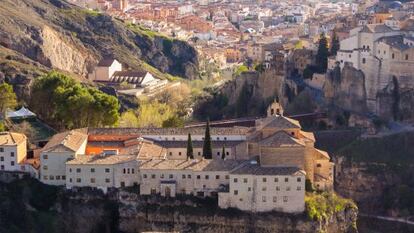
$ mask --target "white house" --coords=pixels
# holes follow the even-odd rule
[[[102,59],[97,65],[93,71],[88,76],[89,79],[93,81],[109,81],[109,80],[113,75],[116,71],[122,71],[122,64],[115,59],[111,58],[106,58],[108,59]]]

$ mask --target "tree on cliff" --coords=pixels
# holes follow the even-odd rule
[[[203,148],[203,155],[205,159],[212,159],[212,145],[210,133],[210,123],[208,119],[207,122],[205,132]]]
[[[322,33],[320,36],[318,49],[316,57],[316,64],[318,67],[318,72],[323,73],[325,73],[327,69],[327,61],[329,53],[328,48],[328,44],[326,36]]]
[[[338,51],[340,48],[340,43],[338,38],[335,32],[334,31],[332,36],[330,50],[330,55],[332,55],[336,56]]]
[[[32,101],[31,106],[36,113],[44,120],[60,129],[68,129],[86,127],[91,127],[112,126],[117,124],[119,120],[119,105],[118,100],[114,97],[106,94],[94,88],[86,87],[82,85],[66,75],[55,72],[51,72],[46,75],[35,80],[31,92]]]
[[[0,114],[5,114],[6,110],[9,109],[14,109],[17,105],[16,95],[15,94],[13,90],[12,86],[6,83],[2,83],[4,84],[0,84]]]
[[[192,138],[191,140],[191,135],[189,132],[188,136],[187,145],[187,159],[194,159],[193,149]]]

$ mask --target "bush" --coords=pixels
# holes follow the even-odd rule
[[[307,216],[312,220],[321,221],[329,219],[333,214],[340,212],[348,208],[358,208],[353,201],[349,199],[342,198],[338,196],[334,193],[328,192],[323,193],[319,194],[311,193],[313,194],[309,194],[309,192],[305,198],[306,210]]]

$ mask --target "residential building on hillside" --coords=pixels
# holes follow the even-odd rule
[[[37,159],[31,158],[27,158],[27,138],[24,134],[12,132],[0,132],[0,171],[11,172],[18,172],[27,173],[31,176],[37,178],[38,176],[38,170],[39,163]]]
[[[256,160],[251,160],[230,172],[229,192],[219,192],[219,205],[222,209],[231,207],[253,212],[276,211],[292,213],[304,212],[305,184],[305,172],[296,167],[264,167],[258,164]]]
[[[41,151],[40,156],[40,161],[41,165],[40,172],[40,181],[46,184],[53,185],[66,185],[66,168],[65,163],[69,160],[75,158],[79,155],[84,153],[86,146],[88,135],[76,130],[65,132],[54,135]]]

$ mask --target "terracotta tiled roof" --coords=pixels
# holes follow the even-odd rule
[[[11,132],[0,132],[0,145],[3,146],[10,146],[17,145],[25,141],[28,138],[23,134]]]
[[[258,164],[259,163],[252,161],[254,162],[248,162],[243,164],[243,165],[231,172],[231,174],[240,175],[292,175],[306,175],[305,171],[304,171],[297,167],[263,167]]]
[[[190,128],[89,128],[89,134],[135,134],[143,136],[148,135],[188,135],[189,132],[193,135],[204,135],[205,131],[205,127],[194,127]],[[251,129],[246,127],[211,127],[210,129],[211,135],[245,135]]]
[[[68,165],[90,164],[105,165],[117,164],[122,163],[133,161],[137,161],[135,156],[127,155],[102,155],[94,156],[80,155],[80,156],[65,163]]]
[[[66,149],[68,149],[74,152],[78,150],[85,141],[87,140],[88,136],[85,134],[75,130],[71,130],[73,131],[69,131],[57,134],[52,137],[42,150],[44,152],[49,152],[53,151],[58,150],[62,147]]]
[[[209,160],[203,159],[201,160],[151,160],[142,162],[140,166],[140,170],[183,170],[204,171],[230,171],[246,161],[236,160]]]
[[[300,146],[304,146],[304,143],[297,139],[296,139],[288,134],[287,132],[283,131],[279,131],[274,134],[260,141],[259,143],[261,146],[280,147],[285,147]]]
[[[298,121],[291,119],[287,117],[281,116],[272,116],[270,117],[269,117],[259,120],[265,128],[276,128],[280,129],[297,128],[301,128],[300,124]]]

